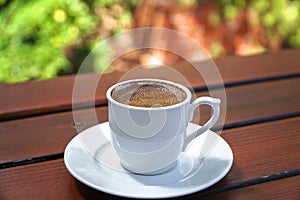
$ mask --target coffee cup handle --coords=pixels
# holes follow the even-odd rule
[[[187,135],[185,141],[184,148],[183,148],[184,150],[187,146],[192,140],[208,130],[213,127],[213,126],[217,121],[219,117],[220,113],[220,106],[221,100],[216,98],[208,97],[200,97],[196,99],[190,104],[188,112],[189,121],[192,121],[194,114],[195,109],[199,106],[204,104],[207,105],[211,106],[213,111],[211,118],[200,128],[197,131],[190,135]]]

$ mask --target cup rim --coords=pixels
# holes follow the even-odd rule
[[[172,81],[160,79],[147,78],[144,78],[140,79],[133,79],[119,82],[109,87],[109,88],[106,93],[107,100],[122,107],[139,110],[163,110],[175,108],[179,107],[187,103],[190,103],[191,97],[191,91],[186,87],[178,83]],[[160,82],[176,86],[183,90],[186,94],[186,98],[182,101],[176,104],[170,105],[171,106],[152,107],[142,107],[129,105],[121,103],[113,99],[111,95],[112,90],[116,87],[120,85],[125,84],[131,82],[137,82],[140,81],[147,81]]]

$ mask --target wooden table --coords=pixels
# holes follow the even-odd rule
[[[248,57],[241,57],[227,56],[215,61],[218,66],[226,87],[227,101],[227,113],[224,128],[221,136],[229,143],[234,153],[234,163],[228,174],[216,184],[204,190],[181,198],[194,199],[300,199],[300,49],[294,49]],[[75,125],[82,131],[98,122],[91,119],[89,115],[89,99],[79,99],[76,105],[81,108],[82,118],[74,123],[72,113],[72,92],[74,76],[67,76],[45,81],[33,81],[25,83],[9,85],[0,85],[0,199],[96,199],[105,198],[112,199],[116,197],[90,188],[73,178],[66,169],[63,159],[63,152],[69,141],[77,134]],[[101,87],[96,94],[96,110],[100,122],[107,121],[107,108],[105,96],[105,90],[122,76],[121,72],[101,76]],[[173,67],[187,77],[199,96],[207,94],[204,83],[196,76],[192,68],[182,65]],[[203,108],[203,121],[209,116],[209,109]],[[88,74],[81,77],[88,80],[95,78],[94,74]],[[165,74],[161,74],[162,78],[172,78]]]

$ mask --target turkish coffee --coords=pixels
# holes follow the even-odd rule
[[[185,100],[187,96],[186,92],[182,89],[174,85],[163,82],[147,80],[143,80],[141,81],[137,81],[129,82],[116,86],[112,91],[111,95],[113,99],[123,104],[140,107],[162,107],[169,106],[180,103]]]

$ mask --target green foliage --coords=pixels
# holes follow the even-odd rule
[[[209,51],[212,57],[215,58],[219,56],[224,50],[224,49],[223,45],[219,42],[215,41],[216,42],[213,42],[209,48]]]
[[[0,83],[3,82],[9,83],[25,81],[33,79],[45,79],[57,76],[57,75],[70,73],[76,70],[70,61],[66,56],[66,49],[70,46],[74,45],[85,46],[81,48],[90,50],[94,42],[101,39],[101,35],[91,40],[85,39],[101,22],[99,9],[103,8],[108,9],[117,4],[126,4],[130,10],[136,0],[129,1],[129,2],[118,0],[36,0],[23,1],[13,0],[12,1],[0,0],[0,75]],[[108,31],[111,34],[120,30],[131,22],[131,16],[128,10],[122,10],[112,18],[119,20],[118,26]]]
[[[259,13],[262,17],[262,22],[265,27],[268,39],[271,40],[277,37],[282,40],[283,44],[296,47],[300,47],[300,38],[298,33],[300,32],[300,2],[298,1],[279,0],[275,0],[270,2],[269,7],[264,9]]]
[[[185,7],[189,7],[193,6],[198,2],[195,0],[177,0],[176,2],[178,6],[184,8]]]
[[[70,65],[64,54],[64,48],[89,31],[91,27],[95,24],[95,19],[89,13],[89,7],[84,3],[79,1],[75,4],[73,0],[55,1],[51,1],[36,0],[27,2],[17,1],[13,1],[1,8],[0,17],[0,28],[1,32],[0,43],[0,65],[1,69],[0,74],[0,82],[14,82],[25,81],[31,79],[43,79],[56,76],[60,72],[67,72],[71,70]]]
[[[245,0],[219,0],[220,4],[222,8],[222,12],[225,20],[231,20],[235,19],[236,15],[240,12],[245,9],[250,9],[255,12],[260,16],[259,20],[261,20],[255,24],[261,24],[264,28],[266,35],[267,40],[271,43],[280,43],[284,45],[295,47],[300,47],[300,0],[271,0],[273,1],[266,0],[253,0],[249,1]]]
[[[132,23],[132,12],[134,8],[141,0],[30,0],[26,1],[12,0],[0,0],[0,83],[9,83],[25,81],[35,79],[45,79],[54,77],[63,74],[74,73],[78,68],[85,57],[99,42],[112,35],[122,31]],[[250,10],[256,13],[259,18],[252,22],[256,26],[263,26],[265,31],[267,40],[272,43],[296,47],[300,47],[300,0],[219,0],[221,7],[221,13],[212,13],[208,18],[211,27],[217,27],[224,20],[230,21],[235,19],[241,11]],[[91,63],[91,70],[98,72],[103,72],[111,70],[105,65],[110,55],[111,51],[108,47],[96,50],[95,55],[94,63]],[[198,0],[177,0],[178,5],[184,7],[195,6]],[[219,55],[223,50],[220,43],[216,42],[210,47],[213,54]]]

